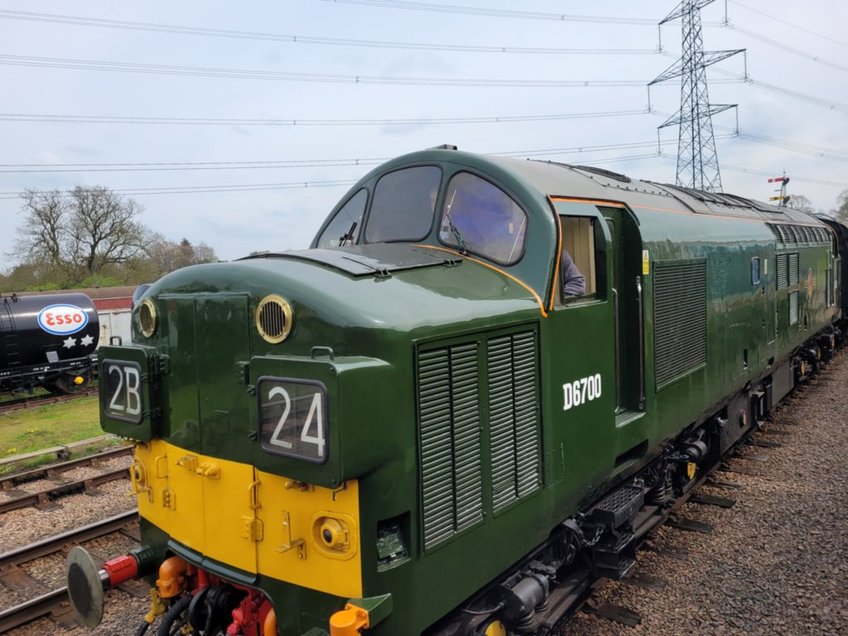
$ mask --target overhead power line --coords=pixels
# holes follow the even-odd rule
[[[601,49],[538,47],[521,47],[501,45],[447,44],[435,43],[350,39],[225,29],[219,29],[185,25],[107,19],[68,15],[5,10],[0,10],[0,18],[27,21],[150,32],[231,39],[268,41],[295,44],[319,45],[387,49],[424,50],[481,53],[567,55],[655,55],[661,52],[656,49]]]
[[[825,180],[814,178],[797,176],[793,173],[790,179],[794,182],[800,182],[842,188],[848,188],[848,181],[844,182]],[[723,163],[723,168],[733,171],[747,174],[751,174],[770,177],[774,176],[774,171],[761,170],[738,166],[730,165]]]
[[[730,138],[734,137],[746,141],[778,147],[792,152],[840,161],[848,161],[848,152],[841,150],[814,145],[804,142],[755,133],[749,133],[716,124],[714,128],[727,132],[722,136],[716,138]],[[659,111],[652,111],[653,115],[666,118],[669,114]]]
[[[0,173],[43,173],[134,172],[202,171],[217,170],[293,169],[300,168],[362,166],[372,166],[388,161],[390,157],[362,158],[271,160],[200,162],[176,161],[167,162],[53,163],[48,164],[16,163],[0,164]],[[778,147],[792,152],[841,161],[848,161],[848,153],[839,150],[771,136],[732,131],[716,137],[720,139],[738,138],[745,141]],[[601,151],[652,148],[656,147],[657,141],[646,141],[549,149],[509,151],[493,153],[504,156],[544,156],[560,154],[583,154]],[[665,140],[660,145],[673,145],[676,140]],[[653,113],[665,117],[664,113]]]
[[[376,158],[372,159],[337,159],[244,161],[222,162],[160,162],[138,163],[76,163],[54,164],[0,164],[0,173],[49,173],[134,172],[191,171],[265,169],[284,169],[375,165],[389,160],[389,158]]]
[[[115,193],[122,196],[139,196],[173,194],[191,194],[258,191],[348,186],[355,184],[358,180],[338,180],[330,181],[236,184],[213,185],[137,188],[116,188],[110,189]],[[582,160],[581,164],[590,165],[623,162],[634,160],[656,157],[656,153],[618,157]],[[21,197],[26,192],[0,192],[0,200],[13,200]],[[380,162],[385,160],[367,160],[357,160],[363,165],[369,161]],[[69,194],[72,190],[58,189],[61,192]],[[554,153],[554,149],[547,152]]]
[[[476,78],[450,78],[354,75],[289,72],[207,67],[149,64],[78,59],[7,55],[0,55],[0,65],[149,74],[158,75],[228,78],[235,79],[382,85],[435,86],[537,88],[598,88],[643,86],[646,82],[641,80],[555,80]],[[722,83],[738,83],[742,80],[726,80]]]
[[[105,172],[184,171],[308,168],[325,167],[362,166],[376,165],[388,161],[389,157],[318,159],[241,161],[207,162],[142,162],[23,164],[0,164],[0,173]],[[577,146],[566,148],[510,151],[490,153],[505,156],[540,156],[554,154],[582,154],[600,151],[651,148],[656,147],[657,141],[647,141],[589,146]]]
[[[596,16],[515,10],[443,4],[402,0],[323,0],[337,4],[349,4],[371,6],[383,8],[399,9],[452,14],[461,14],[492,17],[563,22],[619,24],[631,25],[652,26],[656,25],[657,20],[646,18],[639,18],[604,16]]]
[[[139,187],[111,188],[115,193],[124,196],[136,196],[170,194],[186,194],[275,190],[320,187],[349,186],[354,184],[357,180],[337,180],[333,181],[302,181],[275,183],[225,184],[211,185],[160,187]],[[580,155],[597,151],[656,147],[656,141],[616,144],[525,150],[516,150],[489,154],[504,156],[527,157],[575,154]],[[605,158],[581,158],[580,163],[584,165],[610,163],[656,157],[657,152],[644,154]],[[384,163],[385,158],[352,159],[350,165],[366,165]],[[19,198],[25,192],[0,192],[0,200],[9,200]],[[340,161],[337,165],[346,160],[314,160],[315,161]],[[62,188],[55,188],[62,192],[71,192]],[[309,163],[311,159],[301,163]]]
[[[735,78],[760,89],[776,93],[830,110],[840,112],[848,112],[848,103],[840,102],[789,89],[756,79],[747,74],[741,77],[734,73],[720,68],[714,68],[713,72],[723,75],[728,78]],[[714,79],[710,79],[711,84],[722,83]]]
[[[797,24],[777,17],[772,13],[767,13],[753,8],[736,0],[728,0],[733,4],[746,10],[757,14],[766,18],[790,27],[817,37],[823,39],[827,40],[844,47],[848,47],[848,43],[836,39],[818,32],[808,29]]]
[[[348,186],[354,184],[357,180],[339,180],[335,181],[327,181],[272,183],[234,184],[207,186],[189,186],[138,188],[110,189],[116,194],[124,196],[133,196],[171,194],[186,194],[232,192],[313,188]],[[0,192],[0,200],[16,199],[26,193],[23,192]],[[72,191],[60,189],[59,192],[68,193]]]
[[[307,119],[285,118],[202,118],[90,115],[5,113],[0,113],[0,121],[51,123],[158,125],[267,126],[373,126],[471,124],[528,122],[617,117],[648,114],[647,109],[637,110],[578,113],[563,113],[549,114],[435,118],[429,117],[390,119]]]
[[[0,172],[15,172],[14,168],[32,168],[39,172],[99,172],[98,168],[114,168],[118,171],[155,170],[200,170],[368,166],[377,165],[388,160],[385,156],[368,158],[203,162],[103,163],[53,164],[0,164]],[[576,155],[580,164],[596,165],[656,158],[673,159],[671,155],[662,152],[662,147],[675,145],[678,141],[671,139],[553,148],[510,150],[488,153],[497,156],[534,158]],[[356,180],[327,180],[323,181],[305,181],[160,187],[132,187],[113,189],[116,193],[128,196],[255,191],[350,186]],[[715,135],[715,139],[739,138],[743,140],[777,146],[795,152],[811,154],[848,162],[848,154],[799,142],[760,135],[737,133]],[[631,150],[652,149],[653,152],[604,158],[585,157],[597,152]],[[843,183],[792,175],[795,180],[836,187],[848,187]],[[17,199],[23,192],[0,192],[0,200]],[[728,166],[729,169],[757,174],[756,170]],[[760,171],[764,175],[772,172]]]
[[[834,161],[844,161],[848,162],[848,153],[841,151],[829,149],[800,142],[776,138],[768,136],[742,132],[737,133],[740,139],[754,143],[776,147],[793,152],[823,158]]]
[[[784,95],[800,101],[802,101],[834,111],[844,112],[848,112],[848,103],[838,102],[796,91],[749,77],[745,81],[750,85],[772,92]]]
[[[724,26],[728,29],[782,50],[816,63],[821,64],[842,72],[848,72],[848,66],[843,65],[821,57],[808,51],[795,48],[788,46],[784,43],[740,27],[732,23],[725,23]]]

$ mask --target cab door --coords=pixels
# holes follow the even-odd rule
[[[614,463],[616,394],[615,335],[615,313],[609,285],[612,247],[610,232],[597,207],[589,203],[554,200],[561,234],[561,249],[566,251],[585,280],[583,294],[565,293],[565,288],[573,287],[567,279],[563,285],[563,270],[558,266],[554,295],[548,316],[542,323],[543,368],[548,388],[549,428],[547,445],[549,449],[548,477],[551,482],[567,480],[576,497],[583,497],[604,482]]]
[[[643,411],[645,407],[644,375],[643,296],[643,273],[641,269],[641,238],[632,215],[623,207],[599,206],[610,232],[612,245],[610,252],[611,265],[610,278],[610,289],[614,305],[615,319],[616,396],[617,423],[621,425],[634,419],[634,415]]]

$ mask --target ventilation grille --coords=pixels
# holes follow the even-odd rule
[[[292,327],[292,311],[288,301],[277,295],[268,295],[257,305],[256,316],[256,328],[263,339],[270,343],[275,344],[282,342],[288,335]]]
[[[808,226],[788,224],[780,224],[768,223],[767,225],[774,235],[778,242],[785,244],[796,244],[800,243],[819,244],[831,243],[830,232],[826,228],[814,226]]]
[[[479,394],[478,343],[470,343],[420,353],[418,357],[419,437],[423,519],[424,547],[429,549],[482,519],[482,479]]]
[[[707,351],[706,338],[706,260],[656,263],[654,283],[655,349],[656,382],[658,388],[705,363]]]
[[[798,323],[799,315],[799,291],[794,291],[789,294],[789,324],[790,326],[794,325]]]
[[[799,284],[799,257],[798,253],[792,253],[788,255],[788,282],[789,286],[793,286]]]
[[[497,511],[538,488],[540,483],[540,455],[536,337],[533,332],[496,337],[488,341],[488,361],[490,432],[493,510]]]
[[[778,254],[776,258],[777,271],[776,275],[777,285],[777,290],[788,287],[788,254]]]
[[[541,448],[537,334],[534,330],[420,351],[417,357],[418,424],[423,540],[425,550],[437,547],[458,533],[482,521],[486,510],[496,512],[538,489],[541,484]],[[483,484],[484,466],[487,479],[491,475],[491,484]],[[482,444],[483,435],[488,435],[488,448]],[[488,382],[487,392],[481,385]]]

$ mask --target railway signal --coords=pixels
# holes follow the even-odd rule
[[[791,197],[787,193],[787,185],[791,179],[784,174],[782,177],[776,177],[767,179],[769,183],[780,183],[780,189],[775,191],[780,193],[777,195],[768,197],[770,201],[779,201],[778,205],[781,207],[787,206]]]

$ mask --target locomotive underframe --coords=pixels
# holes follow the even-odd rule
[[[70,391],[75,377],[83,377],[86,385],[94,376],[94,371],[96,367],[96,359],[93,355],[87,358],[34,365],[27,367],[16,367],[0,371],[0,392],[11,392],[20,391],[31,392],[37,387],[43,386],[52,392],[66,393]]]

